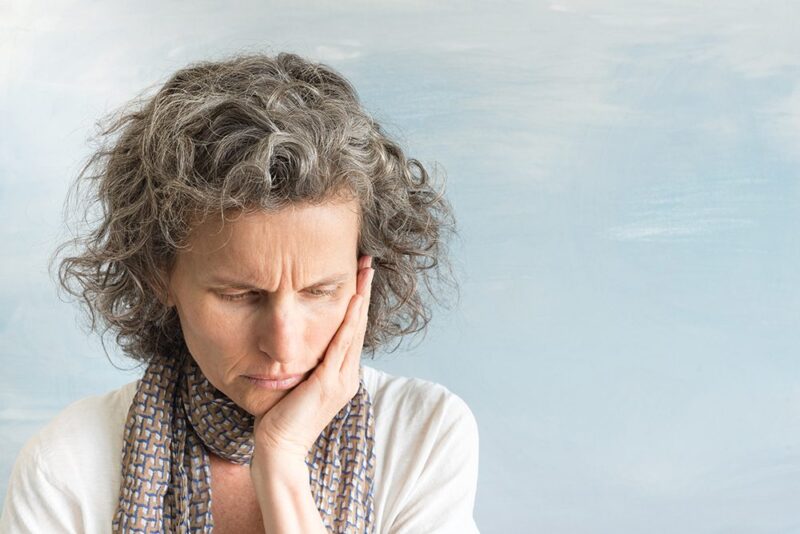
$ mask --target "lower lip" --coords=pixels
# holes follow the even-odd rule
[[[247,376],[245,378],[257,387],[264,389],[277,390],[284,390],[293,387],[302,381],[304,375],[299,375],[282,380],[274,380],[258,379]]]

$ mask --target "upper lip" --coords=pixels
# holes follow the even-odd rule
[[[294,378],[302,375],[302,373],[295,374],[291,374],[276,376],[254,375],[245,375],[251,378],[261,380],[266,380],[279,381]]]

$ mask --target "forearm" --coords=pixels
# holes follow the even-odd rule
[[[263,456],[251,466],[251,473],[262,516],[265,532],[271,534],[310,533],[327,534],[327,530],[323,522],[310,489],[308,468],[303,460],[298,458],[283,458]]]

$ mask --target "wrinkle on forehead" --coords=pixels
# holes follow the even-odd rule
[[[361,208],[358,199],[351,195],[343,195],[333,196],[325,202],[313,204],[306,202],[293,202],[278,211],[268,211],[256,209],[247,210],[240,208],[234,208],[227,210],[220,216],[215,212],[214,217],[208,216],[201,218],[198,214],[193,220],[186,248],[180,249],[190,253],[198,242],[198,236],[202,236],[202,244],[206,244],[208,237],[218,244],[217,250],[206,250],[206,254],[214,253],[228,244],[232,236],[231,223],[235,223],[244,218],[251,218],[259,215],[296,214],[300,211],[308,213],[308,208],[319,207],[327,208],[332,207],[340,207],[354,213],[360,230],[361,220]],[[219,238],[220,234],[224,235],[224,241],[220,242]]]
[[[317,204],[292,205],[278,212],[259,211],[240,214],[223,225],[219,220],[208,221],[198,226],[192,236],[194,247],[184,253],[196,278],[206,278],[208,274],[223,275],[250,282],[255,286],[273,288],[291,286],[297,287],[335,273],[354,270],[357,257],[359,222],[357,201]]]

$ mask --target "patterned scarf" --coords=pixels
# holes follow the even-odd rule
[[[130,408],[125,428],[122,458],[122,480],[119,502],[113,521],[113,533],[212,532],[211,500],[209,451],[229,461],[242,465],[250,464],[254,446],[252,434],[254,418],[208,382],[191,356],[179,362],[169,358],[158,358],[150,363],[139,384]],[[361,367],[359,390],[322,432],[306,457],[312,493],[328,532],[347,532],[372,533],[374,526],[372,481],[374,474],[374,419],[371,401],[364,385]]]

